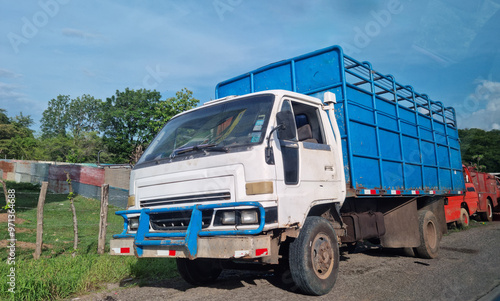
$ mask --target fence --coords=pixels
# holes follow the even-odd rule
[[[0,159],[0,178],[8,181],[38,183],[45,181],[49,182],[48,190],[57,193],[69,193],[69,187],[66,181],[66,173],[69,173],[73,186],[73,190],[75,193],[85,197],[97,199],[101,199],[101,187],[104,183],[109,184],[109,204],[119,207],[125,208],[127,204],[129,181],[131,168],[128,166],[121,166],[86,164],[75,164],[55,162],[31,161]]]

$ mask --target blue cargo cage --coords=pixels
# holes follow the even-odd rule
[[[274,89],[283,89],[313,96],[322,99],[326,90],[335,93],[337,101],[335,112],[342,139],[344,167],[349,196],[386,195],[403,196],[407,195],[432,194],[450,195],[463,193],[464,183],[455,111],[452,107],[445,107],[441,102],[432,100],[425,94],[415,92],[412,86],[400,84],[390,75],[384,75],[374,70],[369,62],[360,62],[344,54],[340,46],[333,46],[304,55],[271,64],[250,72],[222,82],[217,85],[215,93],[216,98]]]

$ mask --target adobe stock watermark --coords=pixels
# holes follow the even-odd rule
[[[372,41],[375,38],[381,33],[384,28],[388,27],[392,20],[392,16],[400,14],[404,10],[404,5],[398,0],[389,0],[386,5],[385,9],[377,11],[374,10],[370,11],[371,19],[362,27],[355,26],[353,29],[354,31],[354,37],[352,43],[344,43],[343,47],[346,53],[353,54],[357,54],[361,53],[361,49],[366,48]]]
[[[149,90],[153,90],[157,88],[159,84],[160,84],[164,81],[164,77],[168,76],[169,73],[167,72],[162,71],[160,65],[156,65],[154,69],[150,66],[149,65],[145,67],[147,74],[143,77],[142,82],[142,86],[135,87],[136,90],[144,89]]]
[[[22,24],[20,28],[20,33],[13,32],[9,32],[7,36],[12,48],[17,55],[20,51],[19,47],[22,44],[28,44],[30,40],[34,38],[38,33],[40,29],[44,27],[48,24],[50,19],[55,17],[60,11],[61,5],[66,5],[71,0],[41,0],[37,3],[41,9],[36,12],[29,18],[25,16],[21,18]]]
[[[235,8],[239,6],[243,3],[243,0],[213,0],[212,4],[220,20],[220,21],[224,21],[224,15],[225,13],[234,11]]]
[[[8,233],[10,238],[6,240],[10,243],[7,245],[8,251],[7,265],[9,266],[8,271],[7,278],[8,292],[15,293],[16,285],[16,269],[15,265],[16,255],[15,221],[15,189],[8,189],[8,201],[6,206],[8,217]]]
[[[457,119],[463,120],[469,118],[475,112],[479,109],[481,101],[487,101],[493,96],[494,92],[494,83],[490,81],[486,80],[480,80],[476,81],[477,85],[473,93],[466,97],[464,99],[462,103],[455,105],[455,110]]]

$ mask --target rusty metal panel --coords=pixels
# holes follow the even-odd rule
[[[386,207],[392,209],[388,210],[384,210],[384,219],[386,231],[385,235],[381,237],[381,245],[384,247],[394,248],[411,247],[418,247],[420,244],[420,236],[418,228],[418,222],[417,203],[416,198],[405,203],[397,204],[394,202],[402,202],[397,200],[391,201],[395,204],[388,204],[391,202],[384,202]]]
[[[83,184],[86,184],[99,187],[103,185],[105,182],[104,183],[105,178],[105,174],[104,169],[95,167],[87,166],[80,166],[79,170],[80,176],[79,182]]]
[[[15,181],[15,176],[16,162],[15,162],[11,160],[0,160],[0,168],[3,172],[2,177],[2,179],[9,181]]]
[[[104,178],[104,182],[108,184],[112,187],[114,187],[129,190],[130,174],[131,169],[129,168],[107,168],[105,169],[104,170],[105,174]]]

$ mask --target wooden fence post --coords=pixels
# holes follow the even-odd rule
[[[65,172],[66,174],[69,191],[69,195],[68,196],[70,203],[70,207],[72,211],[73,217],[74,240],[73,251],[72,256],[75,258],[78,245],[78,226],[77,221],[76,210],[74,204],[74,195],[72,186],[72,182],[70,176],[68,172]]]
[[[101,198],[100,219],[99,228],[98,247],[97,254],[104,254],[105,250],[106,239],[107,225],[108,210],[109,190],[109,185],[104,183],[101,187]]]
[[[43,214],[44,206],[46,195],[47,190],[48,182],[42,182],[42,184],[38,202],[37,213],[37,228],[36,245],[35,252],[33,255],[35,260],[40,258],[41,252],[42,252],[43,238]]]
[[[0,178],[0,183],[1,183],[3,187],[4,197],[5,195],[6,206],[8,206],[8,194],[6,186],[6,183],[2,180]]]

